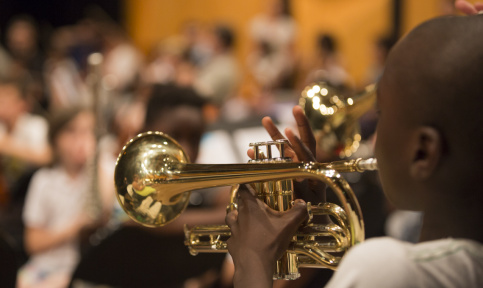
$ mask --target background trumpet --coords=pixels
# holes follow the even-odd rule
[[[342,158],[349,157],[356,152],[360,145],[361,137],[358,119],[372,108],[376,99],[376,85],[372,84],[368,86],[360,93],[352,96],[344,95],[336,88],[325,82],[319,82],[307,86],[302,92],[299,102],[309,120],[318,144],[323,151],[332,155]]]

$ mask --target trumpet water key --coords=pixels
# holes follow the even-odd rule
[[[155,227],[164,225],[172,221],[181,214],[188,204],[191,190],[221,186],[232,186],[230,209],[236,209],[236,195],[239,184],[248,183],[255,188],[257,197],[273,209],[283,211],[291,208],[293,197],[292,178],[310,178],[324,182],[339,199],[340,206],[332,203],[308,204],[308,213],[313,216],[329,215],[333,222],[328,224],[318,224],[310,219],[294,236],[285,255],[276,263],[275,279],[295,279],[299,277],[298,267],[318,267],[335,269],[345,251],[364,239],[364,225],[359,205],[353,192],[345,180],[340,176],[339,172],[361,172],[365,170],[375,170],[377,165],[374,159],[341,161],[326,163],[303,162],[295,163],[289,158],[284,156],[284,148],[287,143],[283,141],[273,141],[251,144],[256,158],[245,164],[190,164],[187,156],[178,143],[169,136],[159,132],[147,132],[132,139],[123,149],[117,161],[115,172],[115,183],[120,204],[133,220],[145,226]],[[209,225],[185,228],[186,244],[193,255],[202,252],[227,252],[226,240],[230,237],[230,229],[225,225]],[[272,145],[279,149],[279,156],[272,156]]]

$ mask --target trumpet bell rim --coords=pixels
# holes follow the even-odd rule
[[[123,148],[118,157],[114,174],[114,180],[118,202],[132,220],[144,226],[157,227],[165,225],[175,220],[188,205],[191,192],[187,191],[174,195],[159,192],[165,188],[158,182],[174,177],[176,173],[174,167],[181,163],[189,163],[189,157],[175,140],[162,132],[150,132],[140,133],[128,142]]]

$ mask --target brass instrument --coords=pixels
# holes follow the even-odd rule
[[[101,135],[100,126],[101,126],[102,108],[100,104],[101,76],[101,67],[103,60],[102,54],[98,53],[91,53],[88,58],[88,67],[89,73],[86,80],[89,91],[91,95],[92,109],[95,120],[95,149],[93,158],[89,164],[89,173],[91,181],[90,186],[86,195],[86,211],[89,218],[94,222],[98,221],[101,217],[103,207],[100,195],[99,186],[99,162],[99,147],[98,147]]]
[[[325,82],[320,82],[308,86],[303,90],[298,104],[302,106],[314,132],[318,144],[325,151],[341,158],[350,157],[358,149],[361,139],[360,131],[358,123],[358,119],[374,106],[376,95],[376,85],[374,84],[367,86],[364,91],[352,97],[340,94],[340,91]]]
[[[292,178],[310,178],[322,181],[336,194],[341,203],[341,207],[331,203],[322,203],[313,206],[308,203],[309,216],[330,215],[336,224],[320,225],[310,220],[294,237],[287,252],[276,264],[274,279],[295,279],[299,277],[298,267],[321,267],[335,269],[340,261],[341,253],[364,239],[364,225],[359,205],[353,192],[345,180],[340,176],[339,172],[358,172],[377,169],[375,159],[342,161],[323,164],[310,162],[294,163],[284,155],[285,141],[273,141],[251,144],[255,152],[255,159],[246,164],[190,164],[187,156],[178,143],[169,136],[159,132],[147,132],[132,139],[123,149],[117,161],[115,172],[115,184],[121,206],[133,220],[143,225],[153,227],[164,225],[174,220],[187,206],[191,190],[220,186],[233,186],[229,209],[236,209],[236,196],[238,184],[251,183],[256,189],[258,198],[275,210],[284,211],[291,208],[293,199]],[[225,225],[196,226],[185,231],[186,244],[194,255],[200,252],[227,252],[226,239],[230,238],[230,229]],[[276,146],[280,152],[280,156],[272,156],[272,146]],[[266,152],[261,150],[266,146]]]

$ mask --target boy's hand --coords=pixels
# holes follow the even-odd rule
[[[273,271],[275,263],[283,254],[287,249],[293,235],[301,224],[307,217],[307,212],[305,202],[301,200],[296,200],[292,209],[284,212],[274,211],[248,191],[244,190],[239,192],[238,209],[228,213],[226,217],[226,222],[231,230],[231,236],[227,242],[229,251],[234,260],[235,268],[235,275],[234,279],[235,287],[271,287]]]
[[[262,119],[262,123],[265,128],[273,140],[288,139],[291,145],[285,149],[285,156],[290,157],[295,162],[316,162],[316,141],[308,120],[300,106],[295,106],[293,109],[293,114],[297,125],[300,138],[296,136],[290,128],[286,128],[285,131],[286,139],[275,125],[270,117],[266,117]],[[319,181],[309,180],[307,181],[294,181],[295,197],[303,199],[307,202],[318,203],[325,202],[325,185]],[[253,159],[254,155],[253,150],[248,150],[248,156]]]
[[[469,2],[465,0],[456,0],[455,3],[455,5],[456,9],[457,9],[463,13],[469,15],[473,15],[478,14],[478,13],[483,11],[483,3],[478,3],[472,4]]]
[[[315,161],[316,145],[316,141],[311,129],[309,122],[300,106],[295,106],[293,109],[293,113],[299,132],[300,138],[296,136],[290,128],[285,128],[285,133],[292,147],[287,147],[286,152],[286,156],[292,158],[294,162],[305,161]],[[264,117],[262,120],[262,124],[273,140],[286,139],[273,122],[270,117]],[[249,156],[253,157],[253,150],[249,150]]]

